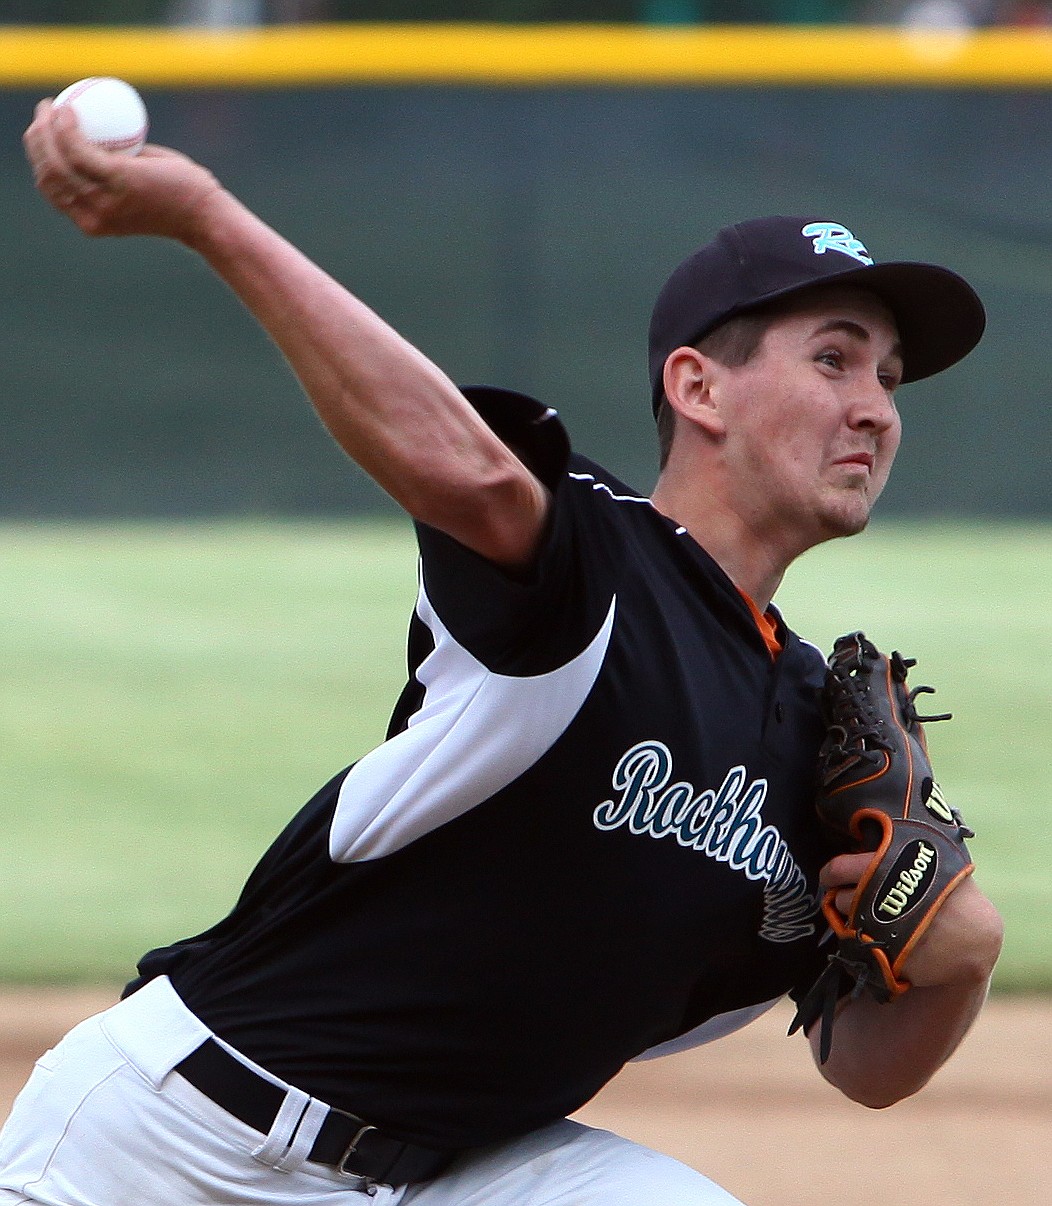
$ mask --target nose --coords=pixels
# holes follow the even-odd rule
[[[892,393],[877,379],[863,389],[853,401],[849,422],[856,429],[882,434],[896,427],[899,422],[899,417]]]

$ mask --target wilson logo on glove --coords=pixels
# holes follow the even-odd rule
[[[883,922],[887,917],[895,921],[922,901],[935,880],[938,867],[938,857],[935,848],[921,839],[908,844],[876,894],[878,901],[875,911],[875,919]]]

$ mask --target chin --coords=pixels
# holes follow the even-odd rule
[[[839,537],[847,537],[859,534],[867,527],[871,515],[868,511],[863,515],[848,517],[844,517],[843,522],[839,525],[839,529],[835,534]]]
[[[854,507],[831,508],[821,517],[826,531],[826,539],[842,538],[860,534],[868,525],[871,512],[868,506],[852,506]]]

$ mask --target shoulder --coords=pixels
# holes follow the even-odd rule
[[[567,470],[567,475],[571,482],[584,490],[589,490],[612,501],[629,504],[645,504],[649,509],[651,505],[649,497],[624,482],[600,465],[584,456],[576,454],[571,456]]]
[[[801,693],[811,699],[817,709],[820,695],[825,683],[827,668],[826,657],[820,647],[786,627],[783,654],[788,675],[796,684]]]
[[[585,540],[592,536],[610,551],[619,546],[643,549],[651,545],[664,546],[670,538],[667,521],[657,512],[648,496],[589,458],[574,454],[569,460],[564,479],[555,495],[556,524],[561,513],[564,526],[568,519],[580,529]]]
[[[811,673],[824,680],[827,667],[825,654],[819,646],[795,633],[790,631],[789,636],[798,648],[798,656],[803,666]]]

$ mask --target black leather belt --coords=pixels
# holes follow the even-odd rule
[[[341,1174],[393,1186],[432,1179],[446,1168],[457,1153],[439,1151],[403,1142],[387,1135],[355,1115],[331,1107],[310,1150],[309,1160],[334,1167]],[[212,1039],[208,1039],[176,1067],[176,1071],[219,1106],[263,1135],[269,1132],[286,1095],[284,1090],[265,1079],[243,1064]]]

